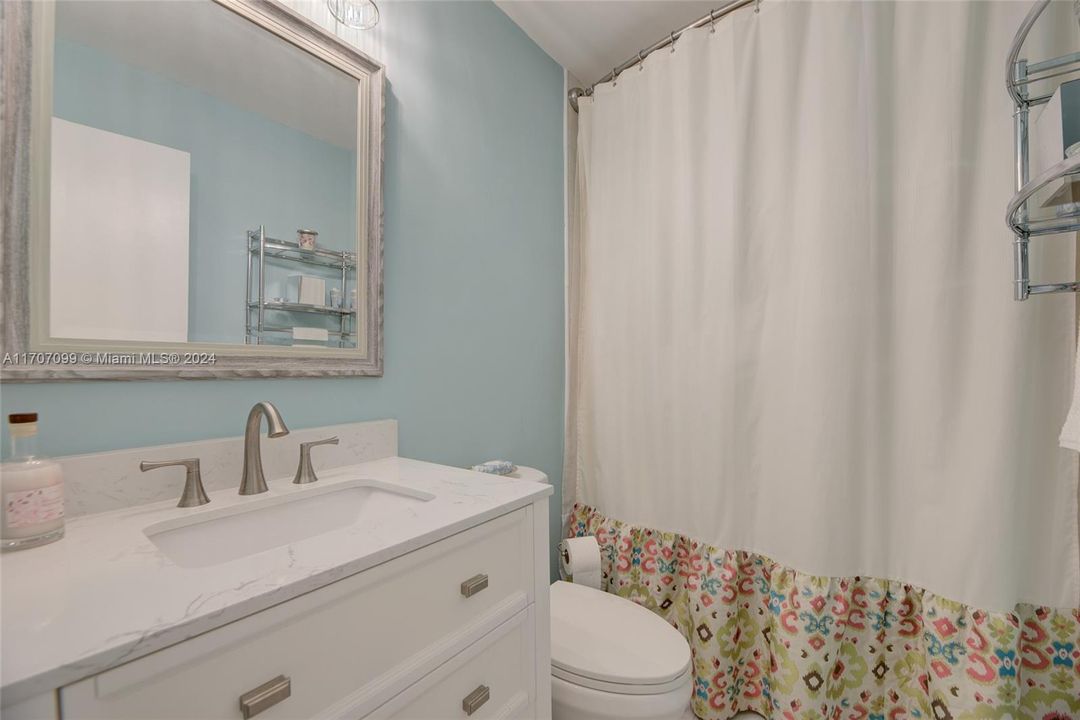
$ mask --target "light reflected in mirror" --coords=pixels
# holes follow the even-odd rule
[[[130,2],[80,0],[58,2],[55,9],[48,249],[48,335],[53,339],[357,348],[365,297],[357,157],[359,87],[356,79],[214,2]]]

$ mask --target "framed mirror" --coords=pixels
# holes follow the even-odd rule
[[[28,4],[20,32],[6,17],[3,39],[30,61],[28,73],[5,78],[5,122],[15,128],[11,185],[16,191],[5,222],[4,287],[3,381],[382,375],[382,217],[381,186],[384,73],[382,66],[288,8],[270,0],[166,0],[151,3],[110,0],[59,0]]]

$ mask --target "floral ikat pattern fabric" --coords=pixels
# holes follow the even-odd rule
[[[827,577],[804,574],[755,553],[718,549],[678,534],[635,527],[606,517],[589,506],[575,505],[569,521],[569,536],[595,535],[601,549],[604,588],[657,612],[687,637],[693,651],[694,679],[693,710],[700,719],[725,720],[746,709],[782,720],[947,720],[954,719],[1080,720],[1080,609],[1054,609],[1020,604],[1011,613],[989,612],[954,602],[903,582],[865,577]]]

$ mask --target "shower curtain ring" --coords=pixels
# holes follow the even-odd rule
[[[710,34],[715,34],[716,30],[716,23],[715,10],[710,10]]]
[[[645,58],[644,51],[639,49],[638,56],[638,68],[639,72],[643,70],[643,65]]]
[[[676,36],[675,32],[671,30],[670,35],[670,41],[671,51],[672,55],[675,52]]]
[[[755,14],[759,14],[760,10],[761,0],[755,0],[755,11],[754,9]]]
[[[612,85],[613,87],[617,86],[617,80],[618,76],[617,67],[613,67],[611,75],[612,75]]]

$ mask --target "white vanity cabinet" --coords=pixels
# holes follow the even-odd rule
[[[550,718],[547,531],[546,497],[542,499],[300,596],[59,689],[60,717],[66,719],[235,718],[388,718],[419,719]],[[242,696],[267,683],[265,698],[250,698],[248,715],[242,711]]]

